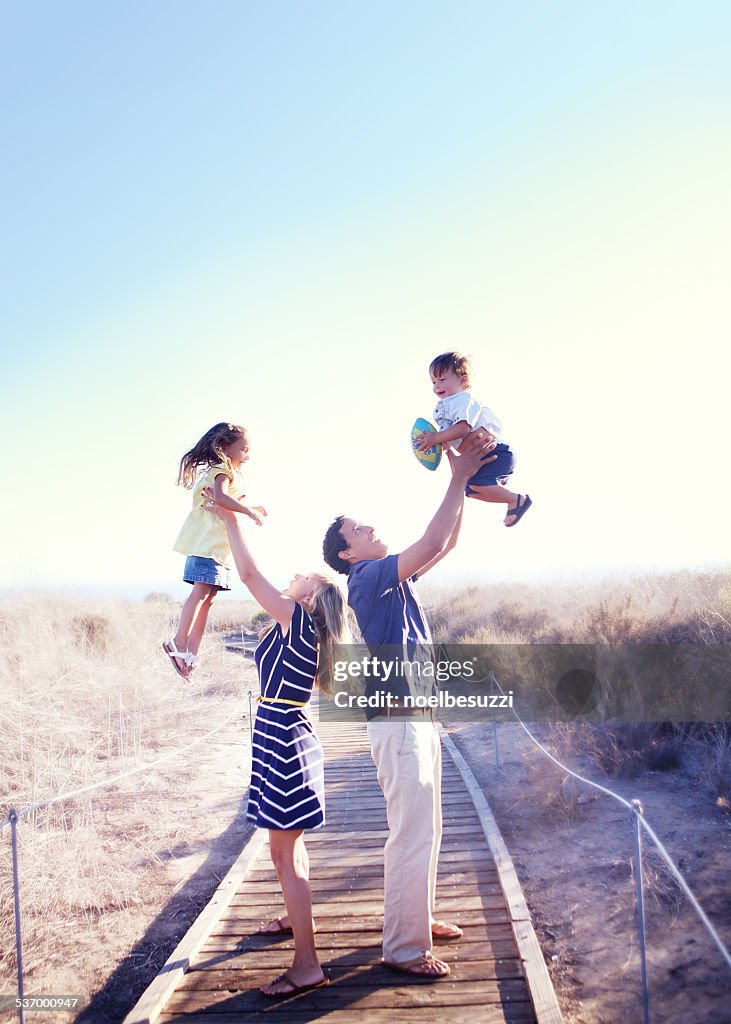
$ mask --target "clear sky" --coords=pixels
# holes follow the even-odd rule
[[[275,578],[318,567],[323,528],[340,511],[373,523],[395,551],[420,535],[447,484],[447,470],[427,474],[408,450],[413,418],[433,413],[427,363],[444,349],[463,348],[475,358],[475,394],[498,412],[519,462],[513,485],[536,502],[518,528],[505,530],[499,509],[468,502],[463,540],[447,566],[453,578],[546,579],[607,571],[707,566],[730,562],[728,444],[731,121],[730,6],[724,2],[398,2],[320,2],[31,0],[3,6],[0,57],[3,347],[0,420],[7,458],[0,577],[6,584],[176,584],[183,560],[170,550],[191,498],[174,484],[178,457],[215,421],[244,422],[253,434],[249,495],[270,509],[267,525],[248,531],[263,568]]]

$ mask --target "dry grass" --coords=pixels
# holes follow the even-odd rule
[[[0,605],[0,745],[0,822],[9,811],[97,781],[181,748],[227,718],[241,703],[245,675],[239,657],[226,652],[222,640],[226,632],[251,631],[259,608],[252,602],[220,602],[214,606],[201,669],[187,685],[172,672],[160,649],[160,640],[169,635],[180,608],[163,595],[152,595],[140,604],[83,602],[65,598],[21,595]],[[19,827],[27,973],[76,968],[75,959],[87,957],[101,931],[118,929],[125,913],[150,901],[149,878],[179,844],[196,839],[196,819],[182,821],[174,796],[188,785],[196,758],[183,757],[91,795],[40,811]],[[727,574],[680,575],[591,588],[474,587],[432,597],[429,613],[438,640],[508,644],[672,643],[725,644],[731,639],[731,576]],[[726,726],[652,723],[644,728],[563,724],[552,727],[554,744],[563,758],[590,754],[609,774],[633,772],[649,767],[670,769],[679,760],[721,801],[731,792],[728,763],[729,732]],[[12,992],[15,965],[8,829],[0,838],[0,992]],[[557,792],[544,794],[556,819],[582,816],[582,795],[557,775]],[[535,778],[546,777],[545,766],[538,761]],[[211,833],[200,833],[200,846],[204,848]],[[100,953],[98,972],[109,967]]]
[[[189,685],[173,673],[159,646],[179,614],[178,606],[157,598],[138,604],[117,603],[93,604],[66,598],[21,595],[0,605],[0,682],[3,698],[0,714],[0,821],[6,821],[9,807],[24,807],[113,776],[177,750],[225,720],[239,706],[242,690],[241,660],[227,654],[214,631],[204,641],[204,664]],[[18,827],[24,923],[24,954],[28,973],[59,958],[59,949],[69,958],[68,937],[106,913],[138,905],[145,899],[143,868],[160,861],[159,852],[174,844],[182,826],[171,805],[170,795],[187,784],[193,759],[182,757],[90,795],[37,811]],[[0,840],[0,992],[11,991],[15,967],[9,833],[6,828]],[[226,608],[218,623],[227,627],[240,621],[235,609]],[[195,837],[196,822],[186,822],[189,837]]]
[[[630,580],[566,586],[530,586],[522,584],[475,586],[447,591],[426,590],[429,617],[436,640],[446,642],[474,642],[477,633],[482,643],[677,643],[681,642],[724,643],[731,641],[731,571],[711,573],[678,572],[665,576],[642,576]]]
[[[248,600],[237,600],[217,599],[213,604],[209,620],[209,628],[219,632],[236,631],[242,627],[248,632],[255,630],[256,626],[251,624],[262,614],[260,607],[256,602]]]
[[[699,721],[714,694],[714,679],[728,681],[728,646],[731,641],[731,571],[711,573],[681,573],[579,587],[475,586],[449,593],[427,592],[430,619],[437,642],[491,645],[490,664],[506,689],[515,684],[547,690],[562,650],[570,660],[581,655],[578,645],[602,646],[602,689],[595,723],[558,724],[546,727],[552,743],[569,757],[587,753],[608,775],[633,776],[644,770],[671,771],[683,766],[704,781],[710,793],[725,802],[731,792],[731,771],[728,758],[730,733],[724,714],[715,715],[716,722]],[[659,698],[676,693],[679,679],[686,680],[691,722],[632,722],[614,725],[602,720],[603,708],[614,707],[617,692],[632,706],[643,707],[649,687]],[[573,813],[572,796],[558,793],[555,808],[559,815]],[[540,645],[552,646],[543,657]]]

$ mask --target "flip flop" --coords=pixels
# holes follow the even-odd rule
[[[509,528],[514,527],[520,520],[527,510],[531,507],[532,503],[530,496],[526,494],[522,503],[520,494],[515,509],[507,511],[507,516],[512,517],[514,521],[504,524]]]
[[[448,965],[427,953],[415,960],[402,963],[396,963],[382,960],[383,967],[405,974],[431,981],[439,980],[448,976],[451,972]],[[418,970],[419,967],[425,967],[430,964],[438,964],[443,969],[437,973],[433,973],[422,970]]]
[[[268,993],[259,988],[260,993],[267,998],[277,998],[288,997],[329,985],[331,980],[325,974],[319,982],[305,985],[297,985],[285,972],[278,976],[269,984],[274,985],[283,982],[290,986],[288,990],[274,993]]]
[[[442,921],[433,921],[431,927],[433,943],[444,943],[456,941],[462,937],[463,931],[458,925],[452,924]],[[435,932],[435,928],[441,929],[441,932]]]
[[[284,926],[281,917],[278,917],[260,926],[258,930],[255,934],[260,935],[279,935],[281,934],[292,935],[294,930],[289,926]],[[272,925],[276,925],[276,927],[271,927]]]
[[[186,668],[192,663],[188,660],[195,657],[188,652],[182,652],[177,649],[174,638],[170,640],[162,642],[162,648],[171,660],[172,665],[178,675],[187,680],[190,674],[190,670],[184,671],[179,665],[177,659],[182,660]]]

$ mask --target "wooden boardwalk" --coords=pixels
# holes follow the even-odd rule
[[[445,736],[443,785],[444,829],[437,894],[438,917],[460,922],[465,934],[459,942],[437,946],[438,954],[452,966],[450,978],[436,982],[410,980],[380,965],[383,900],[383,848],[387,833],[384,801],[375,775],[364,724],[317,725],[326,753],[327,828],[307,834],[319,957],[334,984],[312,992],[276,1000],[262,997],[257,990],[291,963],[292,937],[253,935],[260,921],[284,913],[280,890],[269,857],[265,831],[257,830],[206,909],[123,1023],[231,1024],[235,1021],[261,1020],[300,1022],[326,1020],[328,1024],[425,1024],[448,1017],[450,1024],[558,1024],[562,1019],[512,864],[479,788],[450,740]]]

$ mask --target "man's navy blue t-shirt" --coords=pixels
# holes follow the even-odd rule
[[[420,603],[409,580],[398,581],[398,555],[394,554],[380,559],[357,562],[351,567],[348,577],[348,602],[355,614],[360,630],[372,656],[391,658],[405,650],[416,649],[417,645],[431,644],[431,635]],[[387,683],[369,679],[366,683],[366,696],[376,691],[391,692],[397,697],[402,697],[411,691],[403,677],[392,676]],[[372,718],[378,713],[378,709],[367,708],[365,717]]]

